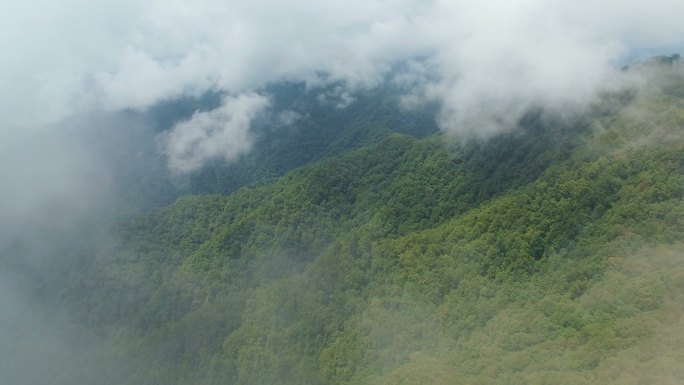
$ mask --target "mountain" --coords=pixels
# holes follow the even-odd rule
[[[581,116],[570,117],[539,109],[529,111],[516,129],[485,139],[458,139],[435,131],[427,122],[429,108],[413,116],[387,104],[388,90],[364,96],[346,109],[321,108],[289,135],[273,135],[266,123],[254,152],[232,165],[214,164],[192,177],[173,203],[121,220],[57,280],[47,281],[37,295],[60,304],[83,331],[68,333],[73,342],[95,358],[88,368],[77,360],[66,360],[52,383],[171,384],[568,384],[679,383],[684,376],[684,220],[684,80],[678,60],[655,64],[646,88],[607,93]],[[301,114],[298,105],[311,105],[312,97],[298,84],[285,84],[273,91],[278,105]]]
[[[169,175],[163,155],[146,160],[147,172],[130,179],[135,180],[136,184],[126,191],[126,206],[143,209],[167,205],[181,195],[214,194],[229,194],[246,185],[271,182],[296,168],[358,147],[376,142],[392,132],[405,134],[420,138],[436,133],[438,129],[434,120],[435,106],[428,105],[410,110],[402,108],[398,89],[389,83],[346,100],[342,109],[338,85],[308,89],[304,83],[280,82],[260,90],[261,94],[268,96],[270,103],[269,112],[252,123],[251,132],[254,142],[250,151],[230,164],[220,159],[212,162],[196,172],[179,176]],[[180,122],[190,119],[194,113],[210,110],[219,106],[224,95],[217,93],[209,93],[197,98],[185,98],[160,104],[142,115],[142,119],[155,129],[154,134],[164,133]],[[152,135],[144,146],[146,153],[155,153],[157,139]]]

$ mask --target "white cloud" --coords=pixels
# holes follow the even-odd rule
[[[510,123],[528,104],[541,102],[553,105],[580,105],[586,102],[624,58],[643,52],[684,47],[683,1],[675,0],[608,0],[604,1],[514,0],[341,0],[312,1],[130,0],[88,2],[84,0],[38,0],[5,4],[0,15],[0,48],[5,54],[0,64],[0,131],[34,127],[74,113],[97,109],[144,109],[164,99],[218,89],[234,95],[252,92],[270,82],[282,79],[318,80],[317,74],[326,73],[329,81],[345,80],[350,101],[355,89],[376,86],[396,62],[419,57],[429,64],[418,73],[404,73],[402,82],[412,81],[412,100],[435,99],[444,104],[439,120],[442,127],[449,131],[486,132]]]
[[[219,158],[231,161],[250,150],[252,144],[249,132],[251,123],[255,116],[265,109],[269,103],[268,98],[257,94],[244,94],[236,97],[226,97],[221,106],[213,110],[205,112],[196,112],[190,120],[179,123],[163,137],[162,144],[167,157],[169,169],[176,174],[188,173],[199,168],[208,160]]]
[[[512,126],[531,104],[540,104],[552,107],[560,105],[564,107],[581,105],[590,100],[599,86],[605,85],[615,68],[612,62],[621,54],[621,47],[615,39],[603,40],[590,29],[581,29],[576,25],[564,21],[562,16],[547,1],[514,1],[494,0],[486,3],[472,1],[446,2],[438,5],[428,19],[426,34],[436,41],[444,42],[430,63],[437,71],[437,80],[418,83],[418,90],[424,97],[442,102],[443,107],[439,117],[440,126],[446,130],[461,133],[483,135]]]

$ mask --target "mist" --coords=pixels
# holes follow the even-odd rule
[[[101,258],[102,239],[111,226],[134,211],[126,202],[124,194],[144,173],[145,166],[152,165],[150,154],[140,153],[144,149],[148,150],[155,141],[151,126],[141,115],[122,113],[93,113],[74,117],[48,125],[41,129],[2,133],[0,201],[0,336],[0,382],[15,384],[60,384],[115,383],[124,358],[112,355],[109,350],[116,340],[88,329],[75,300],[63,300],[76,290],[83,290],[78,280],[94,260]]]
[[[106,2],[97,6],[78,1],[14,3],[3,14],[4,38],[0,49],[10,53],[0,69],[3,84],[7,85],[0,102],[4,129],[32,126],[97,107],[110,110],[149,108],[159,102],[183,95],[199,95],[209,90],[220,90],[236,95],[257,90],[268,83],[284,79],[303,80],[312,83],[342,81],[350,92],[378,85],[396,63],[421,57],[429,59],[409,74],[416,82],[413,96],[441,100],[444,105],[439,121],[445,130],[475,131],[475,117],[485,115],[490,122],[519,113],[531,103],[584,104],[617,67],[650,53],[681,48],[684,29],[676,16],[684,10],[678,1],[660,0],[646,5],[638,1],[620,0],[597,3],[587,1],[573,2],[531,0],[482,2],[470,1],[329,1],[319,5],[295,0],[273,4],[261,2],[222,2],[209,0],[195,3],[143,1]],[[484,130],[497,129],[486,124]]]
[[[219,108],[206,112],[199,112],[194,114],[191,119],[179,123],[169,132],[164,136],[162,144],[168,159],[169,168],[175,173],[185,173],[193,171],[201,167],[207,159],[222,158],[228,162],[249,151],[252,144],[249,135],[250,122],[268,105],[268,99],[255,93],[232,98],[225,98]]]
[[[406,106],[435,102],[441,105],[437,121],[442,130],[459,135],[486,137],[512,128],[529,108],[540,106],[561,111],[582,109],[594,101],[598,91],[615,86],[618,68],[662,49],[677,50],[683,46],[684,27],[675,16],[684,12],[684,6],[673,0],[661,0],[645,5],[638,1],[572,2],[531,0],[482,2],[470,1],[330,1],[319,5],[295,0],[277,3],[204,1],[195,3],[144,1],[107,2],[96,6],[75,0],[56,2],[45,1],[9,4],[2,17],[3,33],[0,49],[8,54],[0,67],[0,79],[6,88],[0,94],[0,130],[11,135],[24,132],[61,130],[54,122],[96,111],[146,110],[164,101],[218,91],[238,100],[280,80],[303,81],[309,85],[338,84],[343,108],[359,93],[382,84],[389,76],[403,87]],[[168,167],[177,174],[199,169],[206,161],[223,158],[229,161],[236,157],[217,150],[203,128],[207,140],[193,139],[193,149],[181,148],[190,145],[188,123],[166,139],[160,151],[169,155]],[[220,129],[216,141],[236,144],[231,154],[248,151],[251,139],[246,129]],[[248,127],[254,114],[247,114],[240,126]],[[397,71],[397,63],[409,63]],[[185,160],[176,159],[182,152]]]
[[[306,110],[274,110],[269,86],[285,81],[303,85],[319,104],[343,111],[359,100],[362,95],[390,84],[407,111],[436,104],[435,122],[441,131],[456,137],[487,138],[513,130],[531,108],[543,108],[558,114],[583,113],[605,92],[631,85],[646,91],[641,75],[626,74],[621,68],[652,55],[684,51],[684,2],[673,0],[624,0],[563,2],[558,0],[473,1],[408,0],[311,2],[294,0],[276,2],[203,0],[198,2],[139,0],[92,2],[80,0],[39,1],[6,3],[0,13],[0,85],[0,265],[0,340],[0,356],[7,367],[0,367],[0,382],[35,384],[86,357],[106,357],[113,340],[105,336],[89,339],[73,329],[84,321],[74,317],[70,308],[51,307],[44,303],[64,293],[48,293],[51,284],[67,278],[81,262],[105,258],[103,237],[118,221],[174,201],[192,177],[210,165],[235,163],[251,152],[259,138],[254,126],[266,116],[277,129],[268,133],[276,136],[309,119]],[[182,100],[195,100],[193,108],[163,120],[158,108]],[[139,203],[139,189],[151,186],[168,192],[153,202]],[[67,374],[51,383],[88,383]],[[21,380],[22,374],[36,365],[45,368]],[[217,103],[198,103],[205,95],[217,95]]]

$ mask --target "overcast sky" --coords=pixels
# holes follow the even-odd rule
[[[163,100],[189,94],[198,95],[208,90],[220,90],[232,95],[214,115],[199,115],[177,128],[165,140],[170,167],[182,172],[196,169],[203,159],[220,156],[229,160],[250,148],[245,132],[250,118],[269,104],[253,93],[271,81],[285,79],[318,82],[324,72],[329,80],[344,80],[350,92],[376,85],[396,62],[410,62],[405,71],[393,80],[407,87],[406,101],[436,100],[444,104],[437,121],[444,130],[475,133],[493,131],[514,120],[530,104],[583,105],[610,79],[614,68],[642,55],[677,51],[684,41],[683,0],[581,0],[571,1],[549,0],[328,0],[324,1],[296,0],[267,1],[249,0],[158,0],[35,0],[7,2],[0,6],[0,85],[0,139],[6,142],[19,132],[39,131],[64,118],[94,110],[145,109]],[[211,141],[244,141],[223,152]],[[224,130],[219,119],[229,122]]]

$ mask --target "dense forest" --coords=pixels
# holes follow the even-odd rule
[[[274,135],[271,122],[262,121],[262,135],[253,152],[228,166],[217,162],[177,184],[154,168],[131,185],[124,201],[137,207],[127,217],[115,216],[105,233],[92,236],[98,241],[62,245],[76,255],[30,290],[35,297],[58,308],[43,317],[69,317],[64,337],[78,354],[12,379],[14,384],[411,384],[677,384],[684,378],[684,72],[680,60],[671,60],[624,71],[643,71],[646,85],[607,92],[586,111],[566,116],[542,108],[530,109],[516,128],[486,138],[454,136],[436,131],[430,105],[413,112],[399,108],[390,87],[359,98],[345,109],[321,107],[287,135]],[[293,110],[316,102],[301,85],[286,83],[269,88],[283,109]],[[183,118],[182,111],[172,105],[152,111],[161,120]],[[0,361],[0,372],[14,366],[8,355]],[[22,335],[6,338],[5,345],[21,344]]]

